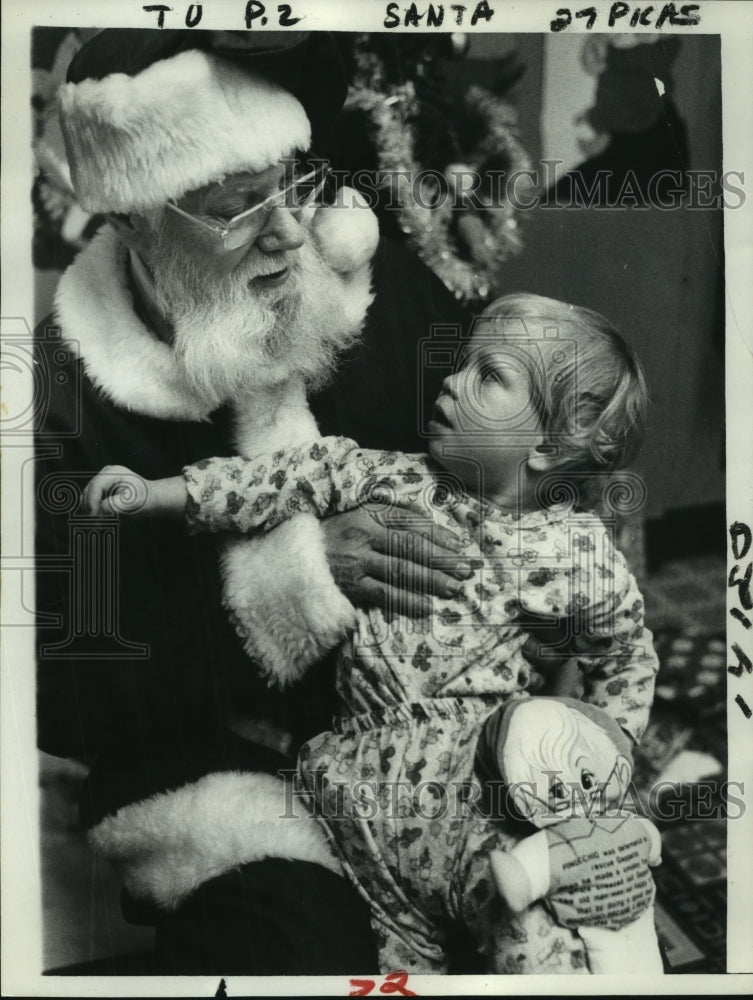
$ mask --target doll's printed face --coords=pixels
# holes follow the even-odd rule
[[[547,699],[533,699],[529,704],[518,707],[512,717],[502,754],[501,769],[506,778],[518,811],[539,828],[576,816],[593,816],[619,801],[627,786],[631,771],[629,761],[618,753],[611,739],[601,728],[580,713]]]
[[[612,802],[618,799],[622,791],[616,758],[612,756],[606,758],[585,751],[558,773],[552,772],[544,776],[547,783],[547,801],[550,809],[557,812],[570,808],[571,800],[576,806],[579,801],[585,802],[593,801],[604,795],[605,802]]]
[[[595,817],[620,800],[624,785],[624,769],[620,767],[620,759],[605,764],[602,760],[583,755],[572,767],[562,770],[547,770],[538,775],[536,780],[530,779],[519,782],[512,787],[515,802],[519,812],[537,827],[542,828],[577,816]]]

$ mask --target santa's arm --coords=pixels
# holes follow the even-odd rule
[[[513,912],[521,912],[533,902],[547,895],[551,887],[551,878],[548,840],[543,830],[520,841],[510,852],[493,849],[490,853],[490,864],[494,881],[498,892]]]

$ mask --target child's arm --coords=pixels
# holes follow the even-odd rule
[[[349,511],[364,505],[378,518],[396,508],[418,509],[425,515],[434,475],[424,455],[362,449],[349,439],[330,437],[264,456],[205,459],[184,468],[181,476],[150,481],[123,466],[105,466],[84,489],[81,511],[90,514],[120,514],[185,518],[193,531],[248,533],[256,529],[270,529],[297,513],[311,513],[319,517]],[[434,541],[455,554],[459,551],[451,533],[438,528],[443,534]],[[469,573],[461,565],[458,571],[462,579]]]
[[[647,725],[658,664],[650,631],[645,627],[642,597],[621,553],[615,549],[602,522],[594,518],[575,525],[566,520],[542,527],[542,540],[531,542],[533,556],[515,578],[506,560],[501,560],[501,570],[512,579],[503,594],[518,580],[520,612],[556,621],[564,631],[562,644],[550,651],[552,665],[562,664],[570,657],[575,657],[583,682],[582,699],[605,709],[635,742],[639,741]]]
[[[359,449],[355,443],[345,438],[326,438],[283,451],[255,457],[209,458],[185,467],[182,475],[156,480],[148,480],[124,466],[106,466],[87,484],[82,497],[82,510],[89,514],[122,514],[187,518],[190,526],[198,530],[248,532],[256,528],[273,526],[295,513],[304,512],[319,515],[351,509],[362,502],[378,479],[368,471],[379,468],[378,462],[384,455]]]
[[[393,486],[413,469],[420,484],[427,475],[422,457],[361,449],[350,439],[327,437],[268,455],[252,458],[216,458],[204,460],[183,470],[189,497],[186,507],[188,526],[197,531],[246,533],[261,528],[269,529],[298,513],[309,513],[319,517],[352,509],[370,500],[375,501],[381,496],[394,497]],[[380,495],[379,486],[387,489]]]
[[[123,466],[112,465],[104,467],[87,485],[82,494],[81,509],[83,513],[90,515],[130,514],[136,516],[160,516],[178,519],[184,516],[188,494],[184,478],[179,476],[156,480],[148,480]]]
[[[621,554],[607,543],[607,554],[602,567],[606,571],[602,577],[599,567],[595,566],[595,578],[586,594],[591,600],[584,606],[580,626],[574,637],[574,650],[584,683],[583,699],[606,710],[637,744],[646,728],[653,699],[658,660],[654,650],[652,633],[645,627],[643,598]]]
[[[196,531],[246,533],[263,527],[269,529],[297,513],[309,513],[320,517],[356,505],[351,493],[353,484],[347,473],[348,457],[358,451],[357,445],[348,439],[328,438],[252,458],[241,457],[205,459],[182,469],[188,496],[186,516],[190,528]],[[341,482],[345,489],[346,498],[337,488]],[[345,506],[337,506],[345,499]]]

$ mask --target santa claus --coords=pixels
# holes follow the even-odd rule
[[[280,819],[287,806],[274,771],[292,765],[297,742],[319,729],[332,707],[324,657],[352,622],[353,606],[332,577],[332,545],[315,519],[299,516],[263,540],[227,539],[221,547],[147,520],[118,526],[115,603],[105,647],[78,590],[53,571],[55,558],[69,551],[76,512],[59,513],[43,500],[55,480],[83,481],[105,464],[126,464],[149,479],[176,473],[185,463],[215,454],[256,453],[310,438],[316,431],[311,401],[323,433],[347,433],[369,446],[419,448],[417,341],[430,337],[432,323],[458,324],[466,318],[440,283],[401,249],[379,246],[375,217],[347,187],[327,198],[323,146],[346,89],[334,41],[330,36],[109,30],[92,37],[74,57],[57,101],[70,181],[81,206],[107,222],[59,281],[54,317],[40,328],[37,362],[50,379],[39,422],[37,552],[41,559],[36,604],[67,632],[62,643],[40,628],[38,723],[41,748],[83,760],[91,767],[83,807],[94,845],[122,870],[127,915],[157,925],[161,972],[332,972],[375,965],[366,912],[340,875],[313,821]],[[349,528],[354,555],[345,574],[385,590],[386,545]],[[427,373],[427,402],[444,372]],[[448,590],[452,579],[437,571],[433,587]]]

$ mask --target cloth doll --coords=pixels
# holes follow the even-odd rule
[[[508,807],[539,829],[508,851],[492,850],[490,861],[495,884],[502,898],[514,912],[520,912],[537,900],[543,900],[559,923],[577,931],[585,944],[592,974],[662,974],[663,966],[654,927],[653,910],[655,887],[650,868],[660,863],[661,835],[649,820],[625,809],[624,801],[633,769],[629,741],[611,717],[595,706],[565,698],[536,698],[513,702],[490,718],[479,742],[479,762],[483,770],[504,780]]]

